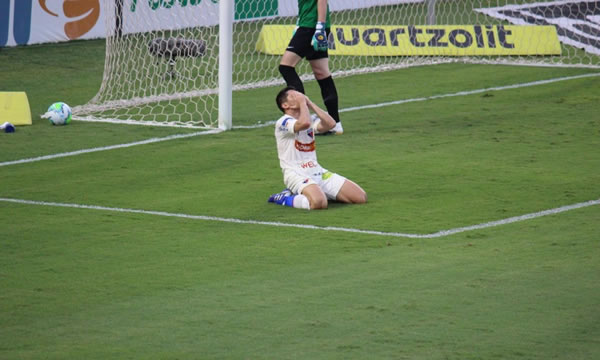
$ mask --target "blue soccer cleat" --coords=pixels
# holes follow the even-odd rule
[[[286,200],[288,200],[291,196],[292,198],[292,192],[288,189],[286,189],[282,191],[282,192],[271,195],[268,200],[269,203],[274,203],[280,205],[286,205]]]

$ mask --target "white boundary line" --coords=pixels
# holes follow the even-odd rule
[[[550,79],[510,85],[465,91],[455,93],[438,95],[382,103],[378,104],[366,105],[341,109],[340,113],[374,108],[378,108],[414,102],[419,102],[452,97],[472,95],[492,91],[498,91],[528,87],[548,84],[563,81],[600,76],[600,73],[590,73],[580,75]],[[0,167],[53,159],[84,154],[94,152],[125,148],[135,146],[203,135],[219,133],[220,129],[206,131],[175,135],[162,138],[154,138],[136,142],[117,145],[87,149],[70,152],[12,161],[9,161],[0,163]],[[271,121],[260,124],[245,126],[234,126],[234,129],[252,129],[261,128],[274,125],[275,121]]]
[[[465,91],[448,94],[437,95],[426,97],[417,98],[388,102],[377,104],[352,107],[340,110],[340,112],[345,112],[368,109],[384,107],[414,102],[418,102],[452,97],[473,95],[493,91],[499,91],[533,86],[544,85],[553,83],[563,81],[600,76],[600,73],[589,73],[580,75],[535,81],[526,83],[517,84],[495,87]]]
[[[417,98],[400,100],[369,105],[365,105],[347,108],[338,110],[341,113],[376,108],[378,108],[415,102],[419,102],[453,97],[473,95],[493,91],[499,91],[534,86],[544,85],[553,83],[563,81],[592,77],[599,77],[600,73],[589,73],[586,74],[536,81],[525,83],[494,87],[464,91],[454,93],[437,95]],[[251,129],[260,128],[273,125],[276,121],[270,121],[265,123],[247,126],[233,126],[237,129]]]
[[[192,137],[211,134],[215,134],[224,131],[220,129],[216,129],[207,131],[173,135],[161,138],[154,138],[130,143],[86,149],[70,152],[62,153],[31,158],[0,163],[0,167],[18,164],[28,163],[59,158],[79,155],[89,153],[110,150],[130,147],[172,140]]]
[[[182,218],[194,220],[199,220],[243,224],[260,225],[278,227],[286,227],[315,230],[344,232],[362,234],[402,238],[426,239],[431,238],[440,238],[464,232],[489,228],[561,213],[573,210],[592,206],[596,205],[600,205],[600,199],[569,205],[547,210],[480,224],[440,231],[428,234],[415,234],[392,232],[386,232],[338,227],[324,227],[311,225],[250,220],[186,214],[157,211],[151,211],[136,209],[118,208],[101,206],[50,202],[5,198],[0,198],[0,202],[4,202],[31,205],[84,209],[137,214]]]

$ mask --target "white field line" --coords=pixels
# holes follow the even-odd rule
[[[417,98],[407,99],[381,103],[377,104],[365,105],[340,109],[340,113],[376,108],[405,104],[406,103],[419,102],[453,97],[473,95],[493,91],[500,91],[549,84],[557,82],[572,80],[591,77],[596,77],[600,76],[600,73],[590,73],[586,74],[550,79],[510,85],[471,90],[447,94],[443,94]],[[273,125],[276,121],[270,121],[265,123],[247,126],[233,126],[237,129],[249,129],[260,128]]]
[[[83,154],[96,152],[117,149],[126,148],[141,145],[173,140],[217,133],[222,132],[221,128],[207,131],[173,135],[161,138],[154,138],[130,143],[87,149],[50,155],[5,162],[0,163],[0,167],[18,164],[28,163],[59,158],[79,155]]]
[[[376,108],[384,107],[414,102],[418,102],[438,99],[461,96],[465,96],[483,93],[491,91],[498,91],[514,89],[535,86],[549,84],[557,82],[577,79],[600,76],[600,73],[589,73],[580,75],[556,78],[552,79],[535,81],[526,83],[480,89],[459,92],[448,94],[444,94],[425,97],[386,102],[378,104],[360,106],[341,109],[340,112],[348,112],[352,111]]]
[[[600,76],[600,73],[589,73],[580,75],[550,79],[504,86],[479,89],[448,94],[436,95],[428,97],[414,98],[382,103],[378,104],[366,105],[341,109],[340,112],[347,112],[375,108],[404,104],[405,103],[425,101],[451,97],[465,96],[492,91],[498,91],[521,88],[577,79]],[[174,135],[163,138],[155,138],[136,142],[117,145],[87,149],[70,152],[12,161],[1,162],[0,167],[53,159],[58,158],[79,155],[94,152],[110,150],[135,146],[196,136],[217,133],[222,131],[219,129],[186,134]],[[247,126],[234,126],[234,129],[252,129],[261,128],[274,125],[275,121],[268,121],[268,122]]]
[[[523,215],[475,225],[440,231],[428,234],[415,234],[392,232],[387,232],[338,227],[324,227],[311,225],[250,220],[186,214],[123,208],[118,208],[101,206],[26,200],[22,199],[0,198],[0,202],[4,202],[31,205],[96,210],[103,211],[138,214],[199,220],[243,224],[306,229],[314,230],[343,232],[360,234],[404,238],[426,239],[427,238],[439,238],[468,231],[479,230],[547,216],[582,208],[596,205],[600,205],[600,200],[594,200]]]

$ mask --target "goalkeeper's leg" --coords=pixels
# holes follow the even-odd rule
[[[287,86],[291,86],[301,93],[305,93],[304,87],[302,82],[300,78],[295,69],[295,67],[302,58],[298,55],[290,51],[286,51],[283,56],[281,62],[279,66],[279,71],[283,77],[286,82]]]
[[[310,60],[311,67],[320,87],[323,100],[328,113],[336,122],[336,126],[332,129],[331,133],[339,134],[343,133],[343,129],[341,125],[339,113],[339,103],[337,90],[329,69],[328,58],[319,58],[321,59]]]
[[[338,97],[337,90],[335,84],[331,75],[324,79],[317,80],[321,89],[322,99],[331,117],[338,123],[340,122],[339,111]]]
[[[320,87],[323,100],[328,112],[338,124],[340,121],[339,114],[338,95],[337,90],[329,69],[328,58],[320,58],[322,59],[309,60],[315,77]]]

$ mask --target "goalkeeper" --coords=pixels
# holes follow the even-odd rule
[[[276,98],[277,105],[284,114],[275,124],[275,134],[279,159],[287,189],[280,193],[271,195],[267,202],[298,208],[309,209],[327,209],[329,199],[345,203],[361,204],[367,202],[367,196],[365,192],[360,186],[340,175],[331,172],[321,167],[317,160],[314,132],[325,132],[335,126],[335,122],[331,116],[312,102],[308,97],[288,86],[279,93]],[[314,111],[319,118],[310,117],[310,110]]]
[[[337,90],[329,69],[328,52],[328,34],[330,30],[329,10],[327,0],[298,0],[299,13],[297,23],[297,28],[280,62],[279,70],[287,84],[300,92],[305,93],[303,84],[295,68],[302,58],[306,58],[309,62],[315,77],[320,87],[323,100],[328,112],[336,122],[335,126],[327,133],[342,134],[343,130],[340,120]]]

